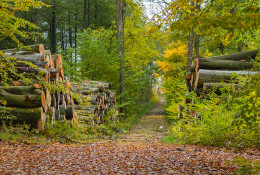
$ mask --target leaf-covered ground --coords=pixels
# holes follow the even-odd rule
[[[107,140],[85,144],[59,144],[31,145],[15,144],[8,142],[0,142],[0,174],[91,174],[230,174],[237,168],[235,165],[225,164],[228,160],[232,161],[237,156],[241,156],[251,160],[260,160],[259,150],[255,149],[249,149],[242,152],[234,152],[221,149],[198,146],[180,145],[173,145],[159,142],[163,137],[166,130],[166,125],[160,112],[159,105],[154,109],[148,114],[142,117],[139,123],[131,130],[129,134],[123,136],[116,141]]]

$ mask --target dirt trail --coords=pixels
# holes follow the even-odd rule
[[[139,122],[130,130],[128,134],[122,136],[120,140],[126,142],[160,142],[165,136],[167,129],[167,125],[165,121],[165,112],[163,108],[164,104],[164,101],[162,100],[151,109],[151,110],[141,117]]]
[[[113,174],[132,175],[154,175],[171,174],[175,175],[204,174],[231,174],[238,167],[232,164],[226,164],[226,162],[234,160],[237,156],[241,156],[253,161],[260,160],[259,149],[248,149],[240,152],[236,152],[210,147],[206,147],[195,145],[181,145],[162,143],[160,142],[167,130],[166,124],[164,119],[163,102],[160,102],[148,113],[141,118],[139,123],[131,129],[131,131],[120,139],[116,141],[107,140],[85,144],[58,144],[26,145],[22,144],[5,142],[0,142],[0,174],[40,174],[44,175],[55,174],[71,174],[90,175],[94,174],[107,175]]]

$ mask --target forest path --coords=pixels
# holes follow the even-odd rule
[[[127,134],[123,135],[119,138],[120,141],[127,142],[161,142],[164,137],[166,136],[167,126],[165,119],[165,112],[163,107],[165,103],[163,99],[161,101],[154,106],[151,110],[141,117],[138,123],[132,128],[130,130]]]
[[[160,102],[150,111],[146,115],[142,116],[139,123],[131,129],[129,133],[116,140],[105,140],[83,144],[62,144],[58,143],[50,144],[27,144],[4,142],[0,142],[0,174],[41,174],[45,175],[54,174],[73,174],[88,175],[96,174],[100,175],[107,174],[151,175],[174,174],[230,174],[238,168],[233,164],[226,164],[227,161],[232,161],[238,156],[244,157],[252,161],[260,159],[259,149],[248,149],[243,151],[236,152],[219,148],[199,146],[200,145],[182,145],[162,143],[161,140],[164,136],[167,129],[162,108],[163,102]]]

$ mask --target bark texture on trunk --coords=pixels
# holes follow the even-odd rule
[[[199,73],[198,77],[198,81],[197,85],[198,87],[203,85],[203,83],[216,83],[224,81],[224,82],[228,82],[232,79],[235,80],[237,75],[240,76],[245,76],[254,75],[258,73],[258,71],[247,71],[249,70],[241,71],[236,71],[218,70],[212,70],[200,69],[198,73]]]
[[[124,32],[125,16],[126,0],[117,0],[117,8],[116,6],[117,14],[117,38],[120,42],[119,49],[119,54],[121,59],[120,68],[120,94],[123,94],[125,90],[125,67],[124,50]],[[126,114],[126,107],[121,107],[120,109],[120,113]],[[121,99],[121,103],[124,103],[125,100],[123,96]]]

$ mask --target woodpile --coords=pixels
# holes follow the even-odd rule
[[[236,82],[237,76],[246,76],[258,74],[258,70],[254,70],[254,63],[250,60],[254,60],[258,52],[259,51],[255,50],[251,51],[242,52],[226,55],[217,56],[205,58],[196,58],[193,65],[193,71],[190,78],[188,76],[188,85],[189,91],[195,91],[197,94],[202,96],[202,93],[205,93],[209,91],[209,89],[213,89],[213,87],[217,89],[225,86],[226,87],[231,86],[236,89],[242,86]],[[225,83],[225,85],[222,84]]]
[[[259,72],[254,67],[253,61],[258,53],[258,49],[253,51],[240,52],[236,53],[227,55],[223,55],[205,58],[197,57],[199,58],[194,59],[192,71],[190,76],[187,76],[187,84],[189,92],[194,91],[199,98],[204,98],[206,93],[213,92],[219,95],[226,89],[236,90],[243,87],[243,85],[239,83],[237,77],[240,76],[248,76],[257,74]],[[183,117],[183,111],[185,110],[184,106],[178,105],[177,110],[179,119]],[[201,117],[195,110],[190,109],[185,111],[191,116],[196,117]],[[193,101],[187,98],[185,102],[191,106],[189,107],[193,107]]]
[[[18,49],[12,49],[2,50],[7,57],[14,57],[18,62],[14,65],[19,74],[28,73],[42,73],[42,80],[33,79],[31,82],[24,82],[19,80],[6,83],[10,86],[0,85],[0,96],[6,101],[6,105],[0,107],[0,116],[10,115],[15,116],[16,119],[12,120],[13,124],[19,123],[20,124],[26,123],[31,125],[32,127],[37,128],[43,132],[45,123],[48,120],[54,121],[66,119],[66,114],[71,120],[76,120],[76,115],[74,109],[74,104],[70,94],[72,88],[69,81],[67,81],[64,75],[62,64],[62,58],[60,54],[57,54],[54,58],[49,50],[45,50],[43,44],[28,46]],[[60,90],[56,90],[49,88],[52,86],[62,85],[61,84],[65,86],[67,92],[63,92]],[[31,79],[33,77],[27,77]],[[30,65],[27,64],[29,61]],[[71,110],[66,110],[70,108]]]
[[[77,93],[81,95],[79,97],[74,99],[75,103],[75,109],[78,115],[79,122],[80,121],[82,121],[89,124],[100,124],[104,122],[104,116],[107,115],[110,110],[115,110],[115,115],[111,116],[110,120],[115,120],[117,116],[116,99],[116,94],[114,91],[110,90],[111,86],[111,84],[98,81],[83,81],[79,83],[72,83],[73,89],[72,91]]]

